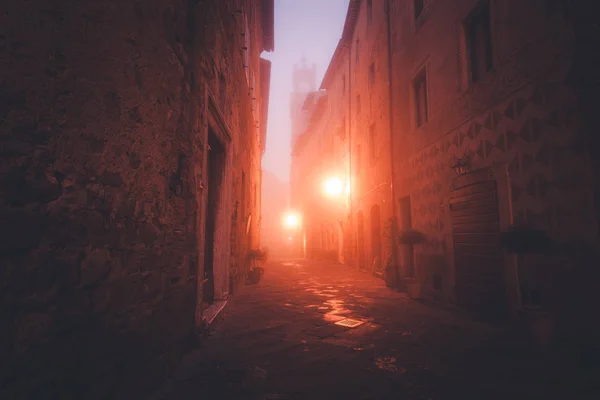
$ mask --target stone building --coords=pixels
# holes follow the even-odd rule
[[[334,129],[332,124],[337,122],[333,109],[335,105],[326,91],[323,90],[307,97],[304,107],[308,117],[308,125],[304,133],[300,135],[294,146],[292,154],[292,164],[297,174],[291,182],[293,193],[299,194],[295,200],[295,208],[302,216],[302,238],[304,250],[307,257],[313,259],[326,259],[344,262],[343,242],[344,240],[343,227],[347,217],[347,197],[342,193],[334,197],[328,197],[324,191],[324,183],[328,178],[345,179],[347,175],[345,166],[336,155],[335,150],[339,151],[342,147],[335,144],[340,131]]]
[[[0,392],[1,398],[133,398],[176,360],[202,328],[206,309],[217,300],[225,301],[244,277],[246,251],[259,245],[260,197],[260,160],[264,149],[270,66],[260,53],[273,50],[273,0],[250,0],[187,2],[182,0],[60,2],[31,1],[5,3],[0,31],[2,56],[0,90]]]
[[[321,236],[329,237],[328,230],[334,230],[335,243],[341,243],[343,259],[363,270],[381,274],[384,262],[391,253],[390,241],[386,234],[386,224],[391,216],[389,146],[387,142],[388,135],[387,68],[387,48],[385,44],[385,15],[379,2],[350,1],[346,20],[340,40],[319,89],[327,93],[328,102],[326,115],[312,114],[309,124],[315,124],[314,119],[323,118],[328,121],[314,132],[310,128],[304,132],[306,136],[315,136],[323,144],[318,156],[304,148],[305,165],[312,166],[315,159],[321,162],[319,182],[326,176],[336,176],[343,180],[351,196],[342,200],[343,208],[339,203],[325,202],[319,188],[320,204],[329,209],[313,222],[319,227],[322,223],[325,231],[316,241],[317,248],[327,249],[328,239],[322,240]],[[333,210],[337,210],[336,223],[332,225],[326,218]],[[302,149],[298,146],[294,149],[296,158]],[[302,191],[302,196],[307,196],[306,191]]]
[[[394,158],[396,197],[400,227],[413,227],[427,235],[427,244],[414,246],[414,268],[404,268],[402,275],[414,275],[421,286],[423,296],[454,302],[468,309],[484,313],[514,311],[531,306],[553,309],[561,302],[555,286],[562,278],[570,255],[515,257],[504,252],[499,243],[499,234],[511,225],[525,225],[542,230],[560,245],[573,240],[597,248],[598,220],[594,202],[594,173],[587,144],[594,129],[587,124],[578,82],[573,79],[581,65],[577,51],[582,42],[575,32],[577,8],[585,8],[585,1],[571,4],[563,1],[425,1],[391,2],[394,128]],[[590,84],[598,79],[580,76]]]
[[[416,230],[425,235],[426,243],[397,245],[399,286],[409,285],[413,295],[454,303],[474,312],[509,314],[532,309],[545,310],[564,328],[570,316],[598,290],[583,290],[584,282],[598,282],[598,277],[589,265],[598,265],[599,207],[597,119],[593,117],[594,91],[598,89],[598,25],[590,18],[593,2],[490,0],[351,0],[345,27],[323,83],[331,104],[344,103],[349,142],[338,146],[352,149],[350,163],[351,188],[349,252],[363,269],[377,269],[376,259],[387,260],[393,247],[387,236],[393,219],[399,231]],[[529,227],[553,242],[556,252],[515,256],[502,247],[500,237],[513,226]]]
[[[299,135],[303,133],[306,128],[307,122],[306,112],[302,109],[308,95],[315,92],[316,88],[316,66],[313,64],[310,68],[304,56],[299,63],[295,65],[292,75],[293,90],[290,96],[290,108],[291,130],[292,136],[291,140],[293,146]]]
[[[300,172],[296,168],[297,164],[294,160],[294,148],[298,139],[305,131],[308,125],[309,115],[307,104],[315,104],[319,94],[316,90],[316,67],[314,64],[310,67],[308,66],[305,58],[303,57],[299,64],[295,64],[292,76],[293,90],[290,94],[290,108],[291,136],[290,149],[292,161],[290,167],[290,201],[288,208],[293,209],[298,207],[296,200],[300,198],[301,194],[296,192],[297,186],[294,182],[297,182],[300,177]],[[301,237],[292,234],[293,245],[298,249],[302,248]]]

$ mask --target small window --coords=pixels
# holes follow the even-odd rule
[[[345,140],[346,136],[346,118],[347,117],[343,116],[342,123],[340,130],[340,136],[341,140]]]
[[[464,24],[465,40],[467,56],[467,69],[470,82],[477,82],[488,72],[493,68],[493,60],[491,34],[491,24],[489,0],[485,0],[478,5],[472,12],[466,20]]]
[[[360,42],[357,38],[355,48],[355,63],[358,64],[359,62],[359,46]]]
[[[370,27],[373,16],[373,13],[372,0],[367,0],[367,29]]]
[[[356,112],[359,113],[361,112],[361,100],[360,95],[359,93],[356,97]]]
[[[374,124],[370,126],[369,131],[369,139],[370,145],[369,144],[370,157],[370,161],[372,165],[376,160],[377,156],[377,133]]]
[[[416,128],[420,127],[425,124],[428,120],[428,109],[427,86],[427,79],[426,70],[424,67],[423,70],[418,73],[413,82],[413,86],[415,106],[415,114]]]
[[[361,145],[356,145],[355,148],[355,155],[356,161],[355,159],[356,172],[359,174],[362,168],[361,159],[362,154],[361,153]]]
[[[375,81],[375,66],[373,62],[369,67],[369,86],[371,87],[374,85]]]
[[[424,0],[414,0],[413,4],[414,6],[414,16],[415,20],[419,18],[422,14],[424,9]]]
[[[342,80],[342,91],[344,95],[346,91],[346,77],[347,76],[343,75]]]

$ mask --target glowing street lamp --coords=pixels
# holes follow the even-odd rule
[[[298,219],[296,215],[288,215],[286,219],[286,222],[288,226],[292,227],[296,227],[298,224]]]
[[[325,181],[324,186],[325,194],[331,197],[337,197],[341,195],[344,191],[344,184],[342,180],[338,178],[332,177],[333,178],[329,178]]]
[[[286,214],[284,218],[284,225],[289,229],[297,229],[300,225],[300,216],[295,213],[291,212],[287,214]]]

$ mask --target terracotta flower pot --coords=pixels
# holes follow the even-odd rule
[[[248,273],[246,284],[257,284],[259,283],[264,272],[264,269],[261,267],[258,267],[251,269]]]

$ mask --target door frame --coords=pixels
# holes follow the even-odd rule
[[[208,193],[205,187],[207,181],[208,151],[208,145],[209,129],[211,128],[224,150],[223,175],[221,183],[221,192],[231,185],[231,151],[232,131],[225,119],[214,96],[205,81],[204,83],[203,105],[197,127],[199,135],[194,140],[193,144],[194,148],[198,147],[202,157],[194,167],[199,183],[196,188],[198,213],[196,232],[196,237],[198,252],[196,304],[195,323],[197,328],[201,328],[204,307],[203,294],[205,251],[205,230],[207,219]],[[218,227],[224,224],[218,237],[224,236],[228,237],[231,229],[229,221],[225,217],[231,209],[231,201],[225,196],[220,197],[220,208],[215,219],[215,226]],[[217,245],[214,250],[227,258],[229,252]],[[228,280],[229,259],[220,259],[220,264],[226,266],[226,279]],[[219,297],[224,289],[215,286],[215,298]],[[226,288],[230,285],[227,281]]]

